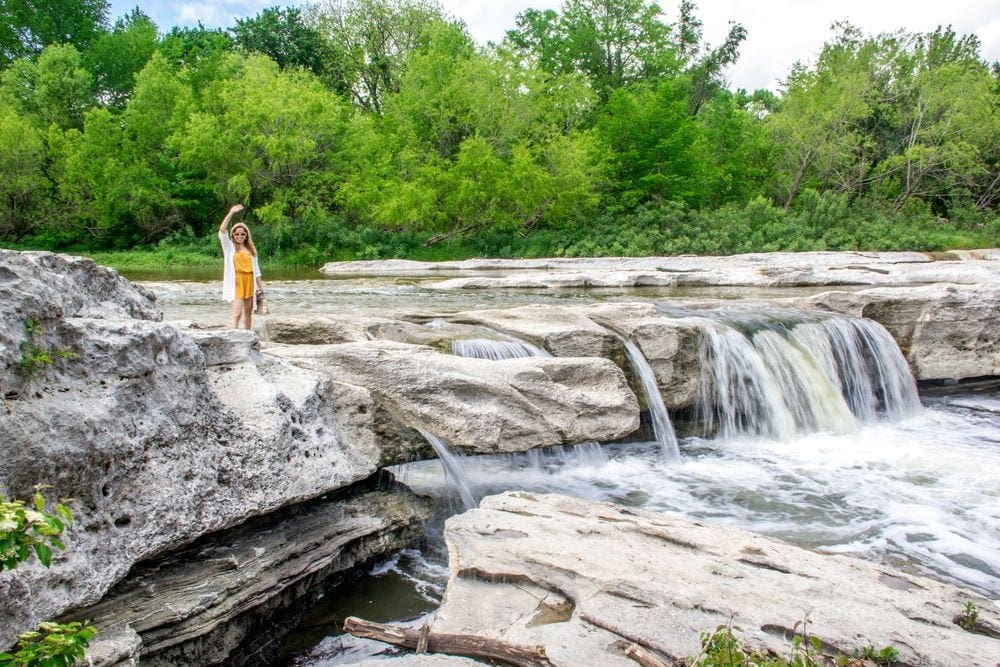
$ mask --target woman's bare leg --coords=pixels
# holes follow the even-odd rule
[[[252,324],[253,306],[254,302],[253,298],[243,300],[243,316],[245,324],[245,328],[249,330],[252,329]]]
[[[233,300],[232,305],[232,310],[231,314],[232,318],[232,324],[231,328],[235,329],[239,328],[240,318],[243,312],[244,306],[243,304],[244,300],[238,298]]]

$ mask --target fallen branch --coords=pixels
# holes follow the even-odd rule
[[[667,663],[651,652],[637,644],[633,643],[625,651],[625,655],[635,661],[642,667],[669,667],[678,663]]]
[[[580,616],[581,620],[619,636],[633,643],[635,650],[630,647],[626,651],[626,655],[645,667],[658,667],[662,665],[682,665],[687,663],[683,658],[673,655],[669,650],[650,639],[634,633],[583,611]],[[666,657],[669,662],[665,662],[651,653],[641,650],[641,647],[656,652]],[[648,658],[651,662],[642,662]]]
[[[544,646],[523,646],[492,638],[472,635],[460,635],[429,632],[429,626],[416,630],[368,621],[355,617],[348,617],[344,624],[344,629],[354,636],[382,641],[413,650],[423,648],[429,653],[438,653],[490,660],[517,667],[555,667],[548,658]]]

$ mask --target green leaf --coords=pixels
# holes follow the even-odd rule
[[[36,553],[39,559],[45,567],[49,567],[51,562],[52,554],[52,550],[44,544],[36,544],[34,547]]]
[[[62,517],[65,521],[67,525],[72,525],[73,519],[72,512],[69,507],[64,504],[60,503],[57,504],[55,509],[57,514]]]

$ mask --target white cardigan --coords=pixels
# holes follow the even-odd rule
[[[222,295],[225,300],[231,302],[235,300],[235,275],[234,256],[237,249],[226,232],[220,231],[219,238],[222,248],[224,256],[224,269],[222,291]],[[252,256],[253,275],[258,279],[261,275],[257,257]],[[254,297],[256,308],[256,289]]]

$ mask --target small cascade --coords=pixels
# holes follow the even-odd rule
[[[478,339],[459,339],[452,341],[452,354],[462,357],[484,359],[496,361],[508,359],[531,357],[548,357],[552,356],[546,350],[527,342],[515,339],[508,340]]]
[[[643,388],[652,422],[655,440],[660,445],[664,458],[669,462],[676,462],[680,460],[680,453],[677,439],[654,374],[652,369],[645,357],[636,345],[626,338],[620,335],[618,337],[625,349],[630,363]]]
[[[725,438],[748,435],[787,441],[799,434],[814,432],[851,433],[862,423],[872,423],[883,415],[891,420],[911,415],[921,409],[916,385],[896,343],[878,323],[862,319],[801,313],[776,312],[772,313],[698,313],[704,324],[705,341],[701,350],[701,387],[696,412],[706,432]]]
[[[791,334],[822,362],[828,377],[840,388],[856,417],[865,424],[876,421],[881,413],[893,420],[911,416],[920,411],[921,407],[916,383],[896,342],[882,326],[870,320],[856,318],[830,317],[815,323],[805,323],[796,327]]]
[[[516,465],[524,465],[538,471],[542,471],[554,467],[563,467],[570,466],[579,467],[583,466],[596,467],[608,463],[608,458],[603,448],[596,441],[577,445],[566,445],[532,449],[525,452],[514,453],[507,455],[510,461]]]
[[[478,506],[478,502],[472,490],[472,486],[462,461],[462,456],[454,450],[442,440],[436,436],[422,429],[416,428],[431,445],[442,464],[446,478],[457,492],[462,503],[462,510],[473,509]]]

